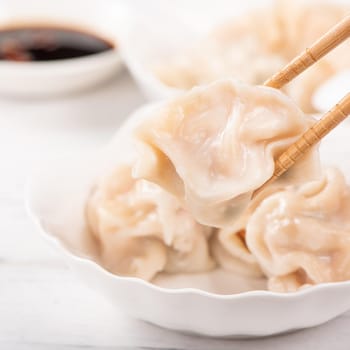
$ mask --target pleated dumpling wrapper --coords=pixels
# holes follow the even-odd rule
[[[252,193],[272,176],[274,169],[274,159],[290,145],[313,123],[291,100],[278,90],[265,87],[244,85],[231,80],[222,80],[209,85],[195,88],[189,92],[159,106],[135,131],[136,137],[140,141],[139,154],[133,173],[135,177],[145,179],[158,185],[176,197],[201,224],[220,228],[232,229],[250,202]],[[274,185],[296,182],[317,176],[319,169],[318,150],[312,150]]]
[[[144,180],[134,180],[131,175],[131,166],[127,164],[118,164],[113,171],[100,179],[88,200],[86,213],[90,231],[100,244],[100,252],[102,265],[112,272],[119,275],[138,277],[149,281],[159,272],[191,272],[206,271],[214,268],[214,263],[209,255],[208,239],[212,232],[211,228],[201,225],[195,221],[189,213],[181,207],[176,199],[157,186]]]
[[[346,185],[344,177],[337,169],[328,169],[326,173],[322,179],[306,183],[296,188],[292,187],[264,199],[249,219],[246,232],[246,241],[249,248],[256,258],[265,273],[269,278],[269,290],[281,292],[291,292],[305,286],[328,282],[350,280],[350,188]]]

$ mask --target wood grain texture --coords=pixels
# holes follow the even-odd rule
[[[337,126],[349,116],[350,112],[350,93],[349,93],[321,119],[317,122],[309,129],[294,143],[276,160],[274,174],[272,178],[273,180],[279,177],[293,165],[300,158]]]
[[[326,33],[312,45],[294,59],[285,67],[264,83],[264,85],[278,89],[281,88],[303,72],[304,71],[344,41],[350,37],[350,16],[347,16],[340,22]]]
[[[350,113],[350,92],[344,98],[309,129],[295,142],[290,146],[279,156],[275,162],[275,167],[273,175],[269,180],[258,189],[255,192],[253,196],[255,196],[266,188],[271,183],[283,174],[291,167],[306,153],[319,142],[338,125],[348,117]]]
[[[338,103],[320,120],[311,127],[294,143],[285,151],[278,158],[275,162],[275,168],[272,177],[253,193],[252,197],[255,197],[280,176],[288,170],[299,159],[324,137],[338,125],[347,118],[350,113],[350,93],[349,93]],[[350,14],[327,32],[310,47],[294,59],[285,67],[264,83],[263,85],[279,89],[295,78],[312,65],[344,41],[350,37]]]

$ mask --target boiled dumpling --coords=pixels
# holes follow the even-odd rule
[[[253,254],[269,279],[269,290],[285,292],[294,291],[302,287],[320,283],[341,281],[350,279],[350,189],[346,184],[343,176],[337,169],[328,169],[326,173],[322,179],[309,182],[297,187],[293,186],[264,199],[249,219],[246,229],[246,240],[248,248]]]
[[[350,279],[350,188],[346,185],[343,175],[336,169],[321,170],[317,149],[313,148],[288,171],[256,197],[251,194],[273,175],[275,159],[315,121],[303,113],[291,100],[278,90],[260,86],[248,86],[229,79],[196,88],[170,101],[164,101],[143,109],[125,123],[109,150],[109,165],[92,190],[86,206],[86,216],[89,229],[99,246],[101,264],[115,274],[151,280],[159,273],[192,273],[209,271],[217,266],[237,273],[255,277],[266,275],[271,290],[286,292],[316,284]]]
[[[253,192],[272,176],[274,168],[274,159],[303,133],[312,121],[301,112],[296,105],[280,92],[274,89],[264,87],[243,85],[230,80],[222,80],[203,87],[198,87],[186,94],[160,106],[136,130],[136,136],[140,142],[139,153],[134,170],[134,176],[157,184],[165,190],[174,195],[201,224],[226,229],[230,229],[244,211],[250,201]],[[296,181],[302,171],[301,179],[312,178],[318,171],[318,154],[313,150],[308,155],[280,180],[281,182],[291,180]]]
[[[264,275],[256,259],[247,246],[245,240],[245,230],[239,231],[233,231],[229,230],[227,235],[214,235],[211,241],[211,251],[214,258],[221,267],[225,270],[231,271],[240,275],[244,275],[250,277],[260,277]]]
[[[212,229],[199,224],[180,206],[177,200],[157,186],[144,180],[136,180],[132,178],[130,165],[118,165],[114,171],[101,179],[97,184],[87,204],[87,220],[91,231],[100,244],[102,264],[109,270],[117,274],[138,277],[150,280],[160,271],[179,272],[189,272],[204,271],[213,268],[214,264],[209,255],[207,240],[211,234]]]
[[[100,243],[102,263],[107,269],[117,274],[139,277],[149,280],[158,272],[164,269],[166,262],[166,247],[159,238],[162,227],[154,214],[155,204],[147,198],[147,183],[143,182],[136,184],[130,175],[132,170],[127,166],[120,166],[113,173],[102,180],[93,191],[87,206],[87,215],[88,223],[92,233]]]

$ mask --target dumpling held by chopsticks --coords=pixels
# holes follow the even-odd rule
[[[291,100],[277,90],[265,87],[243,85],[230,80],[222,80],[203,87],[198,87],[186,94],[160,106],[136,130],[137,139],[141,141],[140,154],[134,168],[134,176],[153,182],[178,198],[199,222],[206,225],[222,228],[231,228],[250,202],[252,193],[271,177],[274,169],[274,159],[290,145],[309,127],[311,122]],[[303,180],[317,176],[319,166],[317,151],[313,150],[275,184],[278,185],[285,182]]]

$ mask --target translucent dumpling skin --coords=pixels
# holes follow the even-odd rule
[[[289,292],[320,283],[350,280],[350,190],[339,170],[332,168],[322,169],[316,148],[312,149],[288,171],[259,195],[252,198],[253,193],[273,175],[275,159],[305,131],[314,121],[307,116],[287,97],[280,91],[260,86],[249,86],[230,80],[221,80],[206,86],[198,87],[181,96],[144,109],[127,122],[111,150],[113,166],[96,182],[87,201],[86,216],[88,226],[99,247],[101,264],[114,274],[137,277],[151,281],[158,273],[194,273],[208,271],[216,267],[252,277],[266,276],[270,291]],[[126,151],[118,158],[121,149]]]
[[[329,169],[323,179],[306,183],[297,188],[291,188],[278,192],[262,201],[256,210],[249,219],[246,230],[246,241],[248,247],[269,279],[269,289],[282,292],[294,291],[302,287],[327,282],[343,281],[350,279],[350,189],[346,184],[343,176],[337,169]]]
[[[204,87],[195,88],[188,93],[162,106],[136,130],[137,139],[141,141],[139,149],[140,155],[134,168],[134,176],[157,184],[170,193],[177,197],[200,223],[220,228],[230,228],[246,208],[253,192],[272,176],[274,168],[274,159],[308,128],[310,121],[294,103],[277,90],[264,87],[243,85],[230,80],[222,80]],[[315,175],[314,169],[318,167],[314,152],[309,152],[308,160],[303,162],[303,178]],[[300,169],[297,165],[287,176],[294,178]]]
[[[144,180],[134,180],[131,175],[131,167],[127,165],[119,165],[113,172],[99,181],[92,193],[87,204],[87,219],[90,230],[100,244],[102,262],[105,267],[116,274],[137,277],[150,280],[160,271],[179,272],[190,272],[205,271],[215,267],[209,255],[207,240],[213,229],[199,224],[181,207],[175,198],[165,192],[157,186]]]

